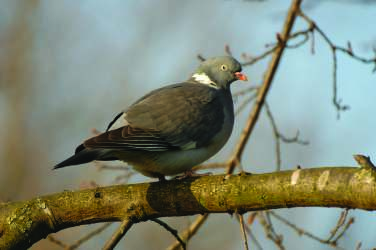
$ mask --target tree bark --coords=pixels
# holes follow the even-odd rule
[[[112,186],[76,191],[69,191],[40,197],[27,201],[4,203],[0,204],[0,249],[25,249],[50,234],[66,228],[86,224],[109,221],[123,221],[127,219],[134,223],[158,217],[181,216],[208,213],[243,213],[249,211],[280,208],[315,206],[320,207],[338,207],[371,210],[376,210],[376,191],[375,170],[364,163],[361,168],[349,167],[325,167],[306,169],[301,169],[263,174],[249,174],[245,173],[235,176],[215,175],[181,180]]]

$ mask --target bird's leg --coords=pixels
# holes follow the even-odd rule
[[[166,182],[167,181],[164,175],[159,175],[158,178],[159,182]]]

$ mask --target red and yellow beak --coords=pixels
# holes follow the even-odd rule
[[[246,75],[240,72],[235,72],[234,76],[235,74],[235,76],[238,80],[247,81],[248,79]]]

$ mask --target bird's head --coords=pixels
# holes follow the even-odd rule
[[[237,60],[230,56],[224,56],[220,57],[216,57],[208,59],[202,62],[196,71],[192,76],[192,79],[197,82],[209,85],[216,88],[228,88],[231,83],[237,80],[242,80],[246,82],[247,78],[245,74],[241,73],[242,69],[241,64]]]

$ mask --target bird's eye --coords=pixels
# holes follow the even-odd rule
[[[221,65],[220,69],[223,71],[227,71],[228,70],[228,66],[224,64],[222,65]]]

